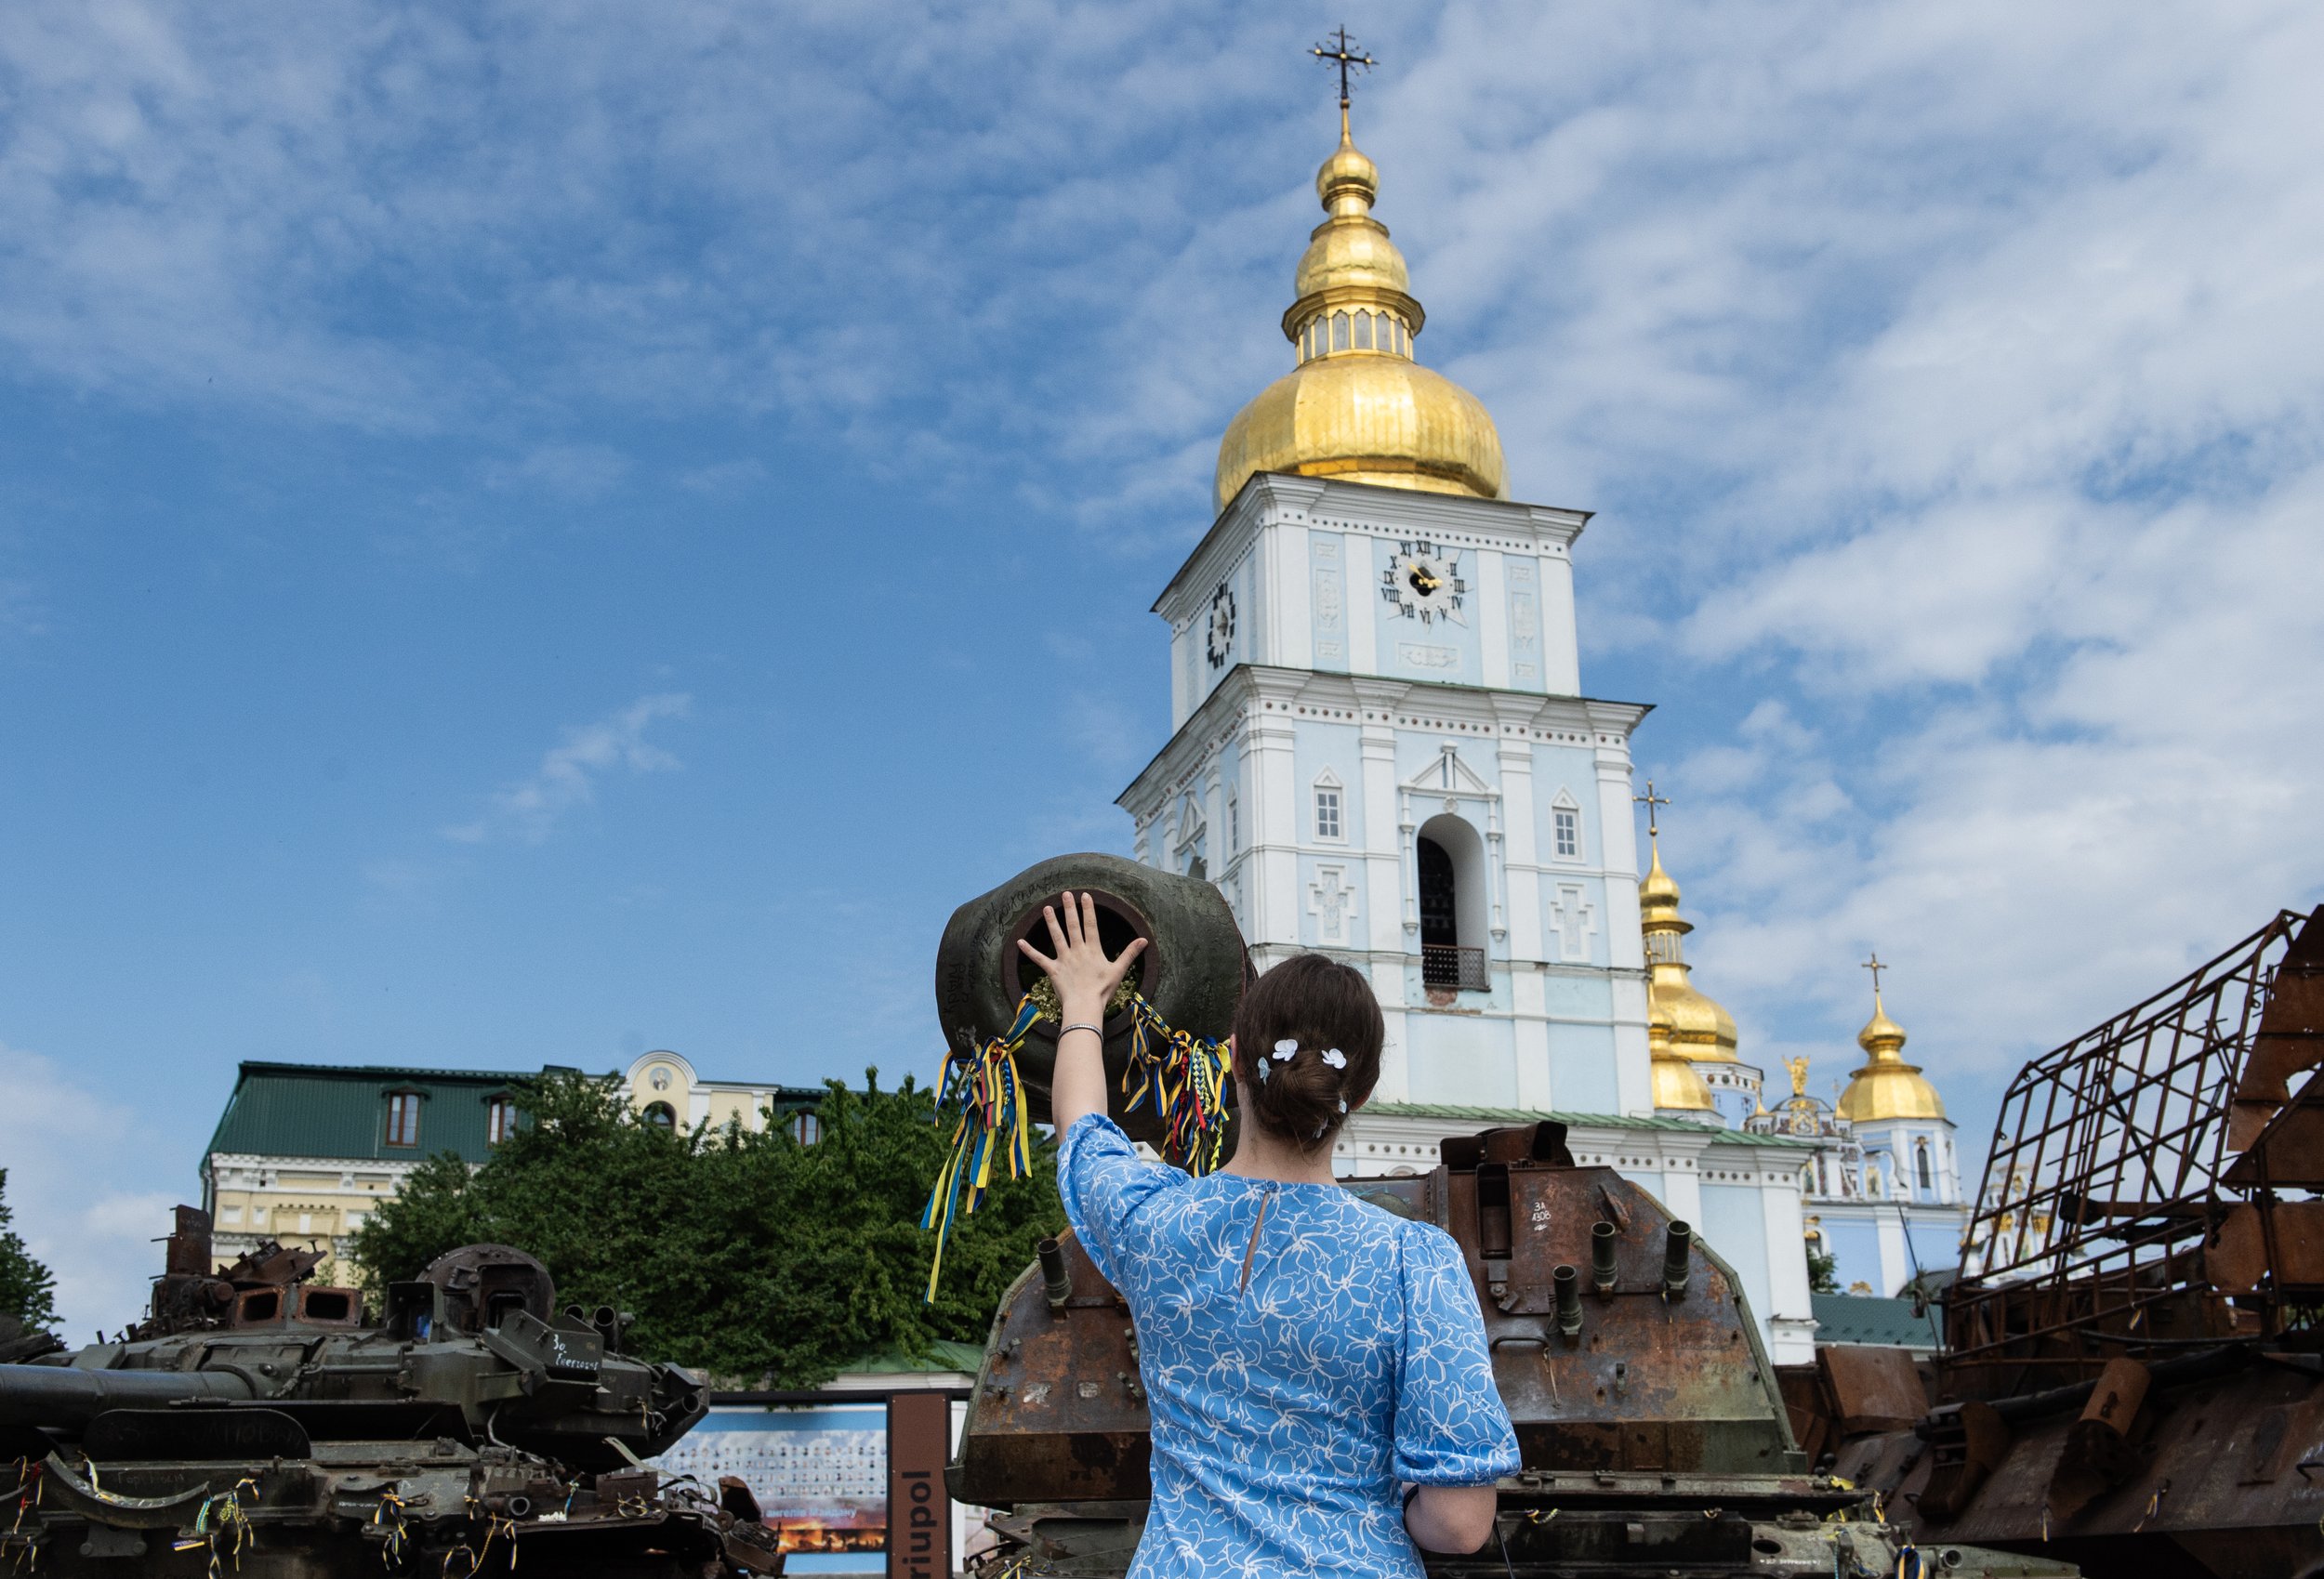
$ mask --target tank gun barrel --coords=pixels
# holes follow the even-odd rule
[[[190,1372],[120,1370],[102,1371],[38,1364],[0,1364],[0,1425],[45,1427],[76,1432],[107,1410],[125,1407],[158,1407],[186,1400],[247,1401],[257,1396],[257,1387],[236,1372],[216,1369]]]

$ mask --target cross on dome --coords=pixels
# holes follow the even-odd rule
[[[1343,25],[1327,42],[1336,41],[1335,46],[1328,51],[1319,43],[1310,52],[1319,59],[1337,66],[1340,79],[1340,103],[1344,114],[1351,103],[1351,71],[1367,71],[1376,63],[1367,53],[1355,53],[1351,50],[1352,43]]]

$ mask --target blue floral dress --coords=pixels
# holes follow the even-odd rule
[[[1517,1469],[1520,1453],[1496,1388],[1473,1286],[1455,1241],[1433,1226],[1402,1219],[1330,1185],[1260,1181],[1224,1173],[1199,1178],[1142,1159],[1110,1119],[1090,1113],[1073,1125],[1061,1152],[1060,1192],[1080,1244],[1131,1307],[1153,1423],[1153,1500],[1130,1579],[1250,1574],[1419,1576],[1423,1570],[1403,1524],[1400,1482],[1475,1486]]]

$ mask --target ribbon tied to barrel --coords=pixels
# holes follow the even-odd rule
[[[1021,999],[1008,1033],[948,1054],[939,1084],[936,1122],[957,1113],[950,1150],[924,1209],[920,1227],[937,1235],[924,1302],[934,1302],[944,1252],[955,1220],[973,1215],[994,1181],[997,1162],[1010,1178],[1023,1178],[1032,1169],[1031,1128],[1027,1100],[1015,1058],[1046,1011],[1030,993]],[[1171,1028],[1142,996],[1132,992],[1125,1007],[1132,1018],[1131,1045],[1121,1085],[1126,1114],[1147,1103],[1164,1127],[1162,1152],[1166,1160],[1201,1176],[1220,1165],[1225,1127],[1225,1095],[1230,1059],[1223,1043]]]

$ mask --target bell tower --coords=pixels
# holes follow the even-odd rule
[[[1263,965],[1310,948],[1341,954],[1368,970],[1391,1022],[1381,1102],[1651,1114],[1645,965],[1639,928],[1629,739],[1646,708],[1582,695],[1570,558],[1589,512],[1511,501],[1499,433],[1481,401],[1418,359],[1426,314],[1387,227],[1374,217],[1380,172],[1355,143],[1343,97],[1339,142],[1315,177],[1322,218],[1299,262],[1282,327],[1294,364],[1232,419],[1219,451],[1212,526],[1154,605],[1171,629],[1173,740],[1118,800],[1136,821],[1139,859],[1217,882]],[[1360,64],[1342,41],[1327,61]]]

